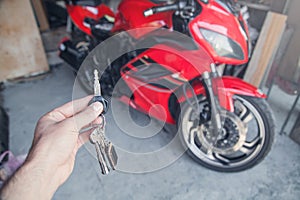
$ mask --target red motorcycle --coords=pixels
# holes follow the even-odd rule
[[[168,124],[176,124],[182,142],[194,159],[204,166],[214,170],[226,172],[234,172],[248,169],[259,163],[269,153],[274,137],[274,122],[270,108],[265,100],[266,96],[258,89],[237,78],[219,75],[218,66],[222,64],[238,65],[246,63],[249,59],[250,47],[247,25],[233,0],[178,0],[174,1],[152,0],[123,0],[119,5],[116,15],[100,1],[67,1],[67,9],[73,23],[73,40],[64,40],[60,45],[60,56],[77,70],[82,62],[86,58],[82,65],[78,73],[78,79],[86,89],[92,90],[93,72],[95,66],[102,72],[101,83],[105,94],[113,95],[121,101],[132,107]],[[111,35],[116,35],[117,39],[109,39]],[[92,51],[97,44],[102,47]],[[183,34],[178,35],[176,31]]]

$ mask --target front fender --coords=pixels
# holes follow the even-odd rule
[[[221,106],[231,112],[235,111],[234,110],[233,99],[232,96],[237,95],[250,96],[260,98],[266,98],[266,95],[260,90],[254,86],[238,78],[228,76],[224,76],[223,78],[222,76],[222,87],[218,87],[218,92],[220,104]]]
[[[229,76],[225,76],[218,79],[219,78],[213,79],[213,81],[214,85],[218,85],[217,89],[213,90],[218,93],[218,97],[220,104],[220,106],[231,112],[234,112],[233,96],[236,95],[250,96],[260,98],[266,98],[266,95],[259,90],[259,89],[252,85],[238,78],[233,77]],[[206,96],[206,91],[202,83],[200,81],[196,84],[192,85],[194,92],[191,92],[189,89],[186,96],[182,94],[178,99],[180,103],[184,102],[187,96],[187,98],[192,98],[195,93],[198,97],[198,95],[202,95]]]

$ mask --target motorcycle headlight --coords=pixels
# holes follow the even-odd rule
[[[201,33],[204,37],[206,41],[210,43],[210,44],[218,55],[224,57],[232,58],[240,60],[244,60],[244,54],[242,49],[239,44],[236,43],[236,42],[229,38],[223,35],[213,31],[205,29],[200,28],[200,31]]]

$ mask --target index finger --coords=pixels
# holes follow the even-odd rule
[[[57,108],[56,108],[45,115],[44,118],[47,118],[49,121],[49,119],[55,122],[59,122],[64,120],[75,115],[83,110],[87,107],[89,102],[92,98],[92,95],[79,99],[69,102]]]

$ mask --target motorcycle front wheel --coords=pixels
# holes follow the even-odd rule
[[[200,164],[205,167],[216,171],[227,172],[236,172],[248,169],[260,163],[266,156],[270,150],[274,139],[275,126],[273,117],[269,106],[265,99],[245,96],[233,96],[234,106],[234,112],[222,111],[221,116],[223,123],[222,133],[216,138],[212,133],[212,129],[210,120],[203,122],[200,121],[199,112],[204,116],[208,116],[207,110],[208,104],[204,97],[197,102],[190,102],[185,102],[182,106],[179,119],[177,124],[182,144],[188,149],[188,153]],[[195,111],[195,107],[196,103],[198,108],[200,111]]]

